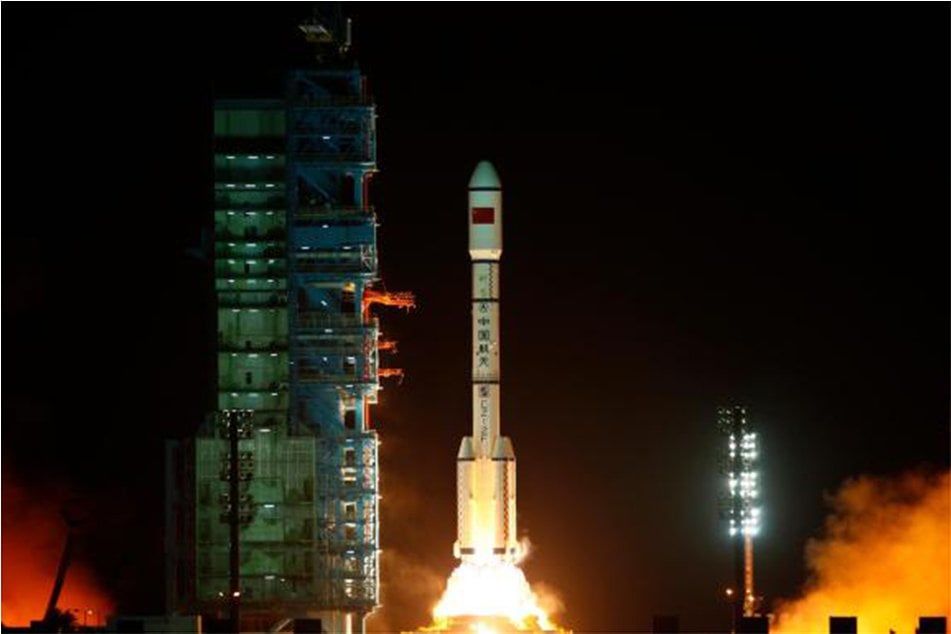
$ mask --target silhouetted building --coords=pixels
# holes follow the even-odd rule
[[[829,634],[857,634],[857,618],[853,616],[829,616]]]
[[[652,630],[653,634],[676,634],[680,632],[679,625],[679,617],[676,615],[653,615]]]
[[[947,634],[947,619],[943,616],[923,616],[919,618],[919,623],[915,634]]]
[[[769,622],[767,617],[759,617],[741,617],[738,622],[736,630],[738,634],[769,634]]]

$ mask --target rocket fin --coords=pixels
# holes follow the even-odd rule
[[[470,461],[475,459],[475,455],[473,447],[472,436],[466,436],[462,438],[457,456],[457,461]]]
[[[507,437],[501,436],[496,439],[494,445],[492,455],[492,460],[515,460],[514,449],[511,440]]]

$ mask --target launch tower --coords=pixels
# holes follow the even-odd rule
[[[322,619],[325,632],[362,631],[365,616],[379,605],[378,441],[369,413],[380,389],[379,377],[400,373],[379,365],[381,346],[379,322],[369,311],[374,303],[410,307],[412,296],[378,291],[376,217],[368,199],[369,183],[377,171],[375,111],[364,77],[349,56],[349,22],[338,15],[304,24],[300,29],[317,53],[317,64],[287,73],[283,99],[226,99],[214,103],[214,284],[217,301],[217,407],[196,436],[169,448],[168,598],[170,611],[224,617],[239,607],[241,629],[265,632],[290,619]]]

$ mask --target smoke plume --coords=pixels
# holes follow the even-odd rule
[[[386,633],[390,634],[414,628],[428,617],[428,607],[435,604],[444,585],[444,578],[432,568],[418,560],[392,549],[383,549],[381,565],[383,574],[382,597],[382,607],[372,614],[367,625],[370,632]]]
[[[802,598],[778,602],[776,623],[772,630],[781,634],[798,634],[827,631],[829,615],[857,616],[859,634],[884,633],[892,630],[898,634],[914,634],[918,616],[951,614],[951,482],[948,471],[940,474],[914,473],[891,479],[864,476],[848,480],[829,501],[832,511],[821,537],[810,541],[806,548],[806,564],[811,576]]]

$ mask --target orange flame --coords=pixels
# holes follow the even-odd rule
[[[395,377],[402,381],[404,374],[404,370],[401,368],[378,368],[378,376],[381,378],[386,378]]]
[[[2,553],[2,620],[5,625],[27,625],[32,620],[42,620],[51,593],[57,569],[68,530],[59,514],[59,501],[46,496],[32,496],[5,480],[3,484]],[[73,612],[77,624],[103,625],[106,616],[114,607],[112,599],[99,587],[90,571],[76,559],[66,574],[64,585],[58,601],[58,609]]]
[[[519,630],[528,629],[555,630],[555,626],[550,621],[548,616],[541,607],[522,570],[512,563],[499,560],[475,563],[464,562],[457,567],[450,576],[445,593],[433,610],[433,615],[438,623],[457,617],[505,617]]]
[[[517,561],[494,555],[484,555],[476,559],[462,562],[451,574],[442,597],[433,609],[434,624],[423,631],[471,631],[480,634],[498,634],[511,631],[564,632],[552,622],[549,612],[557,602],[551,598],[540,597],[532,589]],[[521,551],[527,555],[530,546],[524,540]]]
[[[366,316],[371,305],[376,304],[387,306],[396,307],[408,311],[415,308],[415,295],[411,292],[390,292],[373,289],[365,289],[363,299],[363,311]]]
[[[857,616],[859,634],[893,631],[904,633],[914,633],[918,616],[948,616],[951,611],[951,502],[951,476],[946,472],[935,476],[910,474],[894,479],[861,477],[847,481],[830,501],[833,508],[822,537],[807,543],[806,558],[812,578],[802,598],[779,603],[773,631],[782,634],[826,631],[829,615]]]

